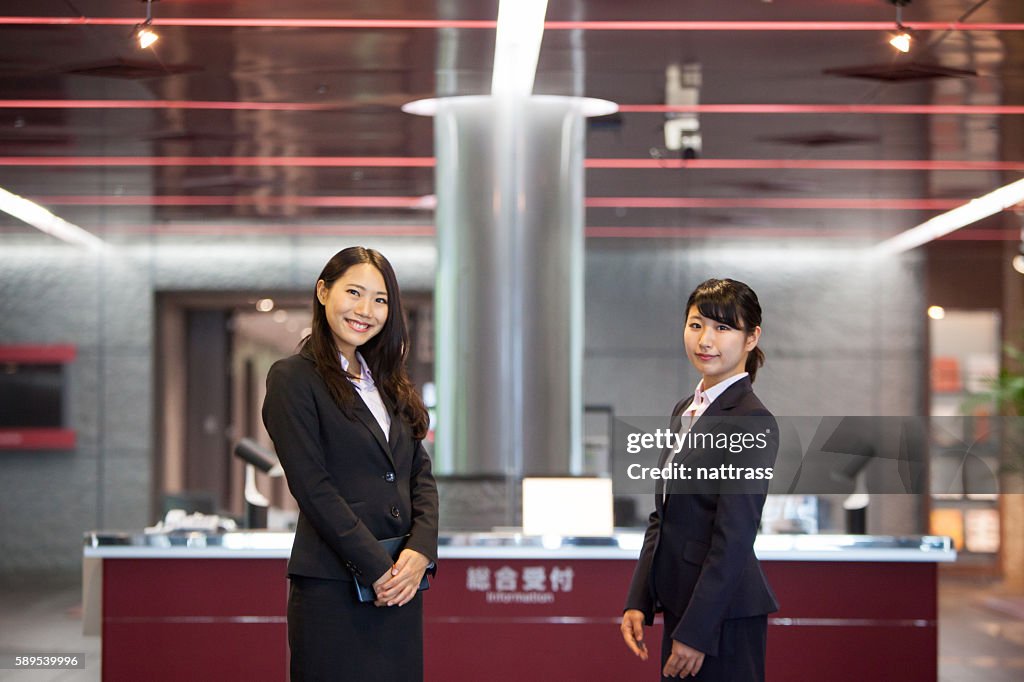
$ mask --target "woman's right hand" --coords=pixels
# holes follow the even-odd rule
[[[624,612],[620,629],[624,640],[626,644],[634,654],[644,661],[648,660],[648,652],[643,639],[644,615],[640,610],[634,609],[629,609]]]
[[[391,567],[379,578],[371,585],[378,596],[383,586],[383,585],[391,579],[394,567],[394,566]],[[375,601],[375,605],[378,607],[383,607],[387,606],[386,600],[382,600],[378,597]]]

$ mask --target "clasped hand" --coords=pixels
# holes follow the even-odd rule
[[[409,549],[403,549],[393,567],[372,584],[377,597],[375,605],[379,607],[390,606],[402,606],[407,603],[415,596],[429,563],[429,559],[417,551]]]

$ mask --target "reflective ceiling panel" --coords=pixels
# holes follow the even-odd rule
[[[130,34],[146,12],[138,0],[6,0],[0,15],[0,187],[35,199],[52,211],[97,233],[144,237],[154,234],[301,234],[358,229],[387,235],[396,230],[431,238],[434,148],[431,121],[401,113],[400,104],[425,96],[485,93],[489,90],[497,3],[474,0],[335,2],[324,0],[163,0],[152,5],[160,39],[153,50],[138,50]],[[1024,174],[1022,150],[1003,143],[1024,119],[1024,4],[1020,0],[918,1],[903,11],[906,24],[925,23],[909,56],[897,56],[887,42],[895,11],[886,0],[721,0],[698,2],[671,0],[551,0],[535,90],[607,98],[623,104],[623,113],[590,122],[587,143],[588,235],[593,238],[703,237],[879,240]],[[665,124],[680,113],[666,110],[666,69],[671,63],[700,70],[697,112],[702,146],[695,159],[666,147]],[[0,244],[36,233],[11,217],[1,216]]]

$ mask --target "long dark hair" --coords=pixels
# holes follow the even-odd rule
[[[429,422],[427,410],[409,378],[405,366],[409,345],[409,337],[402,307],[400,290],[393,268],[385,257],[377,251],[358,246],[344,249],[333,256],[324,267],[318,278],[324,281],[328,290],[353,265],[370,264],[380,272],[385,282],[388,302],[387,318],[380,332],[358,348],[373,376],[374,382],[386,399],[394,400],[394,410],[409,426],[415,439],[420,440],[426,436]],[[319,300],[314,286],[311,332],[301,343],[300,354],[312,360],[336,404],[350,418],[357,397],[346,372],[342,370],[340,356],[327,321],[324,305]]]
[[[756,293],[745,283],[730,279],[716,279],[712,278],[700,283],[691,294],[686,305],[686,312],[695,305],[702,316],[712,319],[749,334],[756,327],[761,326],[762,312]],[[766,356],[758,345],[747,356],[745,370],[753,383],[759,367],[763,366]]]

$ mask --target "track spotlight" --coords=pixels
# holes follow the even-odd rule
[[[910,50],[912,39],[911,34],[901,27],[898,28],[900,32],[892,36],[888,43],[902,53],[908,53]]]
[[[902,10],[903,6],[910,4],[911,0],[890,0],[888,1],[896,7],[896,33],[890,36],[889,44],[902,53],[908,53],[911,48],[913,38],[911,32],[902,23]]]
[[[134,38],[138,41],[139,47],[143,49],[150,47],[159,40],[159,36],[152,28],[152,2],[155,0],[145,0],[146,4],[146,18],[144,22],[135,26],[133,33]]]
[[[144,49],[149,47],[157,41],[159,37],[150,27],[142,25],[139,29],[136,35],[140,48]]]

